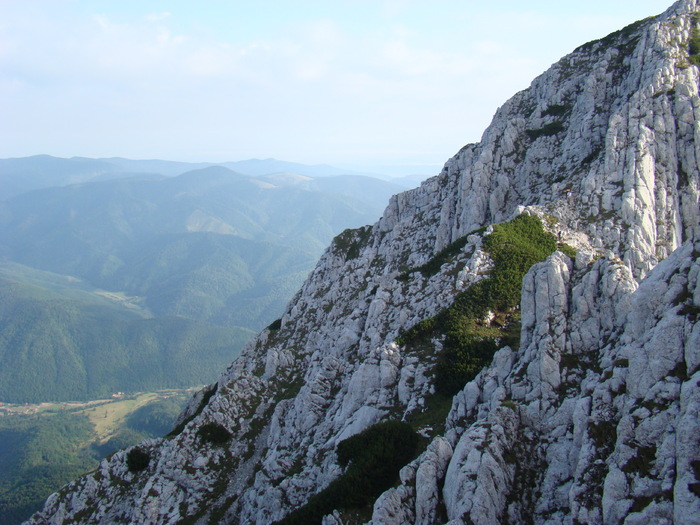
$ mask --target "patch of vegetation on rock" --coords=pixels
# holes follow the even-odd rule
[[[700,31],[697,26],[700,22],[700,13],[695,13],[692,18],[692,28],[688,47],[689,59],[692,64],[700,67]]]
[[[277,523],[281,525],[308,524],[321,523],[323,516],[337,509],[363,508],[398,481],[398,471],[415,456],[421,438],[406,422],[390,421],[376,424],[362,432],[339,443],[337,449],[339,465],[347,466],[346,472],[334,481],[325,489],[310,498],[304,506],[298,508]]]
[[[545,125],[541,128],[535,129],[527,129],[526,133],[531,140],[535,140],[540,137],[545,136],[553,136],[559,133],[565,129],[564,125],[560,121],[555,121]]]
[[[450,396],[457,392],[485,366],[489,363],[496,350],[505,345],[517,347],[519,343],[520,328],[518,307],[520,299],[523,278],[532,265],[543,260],[558,248],[554,235],[545,231],[539,217],[522,214],[509,222],[495,226],[492,233],[484,237],[483,246],[494,261],[494,267],[489,277],[476,283],[456,297],[452,305],[435,316],[422,321],[399,336],[396,341],[400,345],[415,346],[433,338],[443,336],[443,349],[438,358],[436,369],[436,388],[440,393]]]
[[[150,454],[145,450],[139,447],[134,447],[127,452],[126,457],[126,462],[128,470],[133,473],[139,472],[145,470],[148,466],[150,462]]]
[[[691,462],[691,467],[695,476],[696,482],[688,484],[688,490],[700,498],[700,460],[695,460]]]
[[[655,17],[651,16],[628,25],[621,29],[613,32],[601,39],[595,40],[582,45],[575,49],[575,53],[579,52],[590,53],[594,47],[599,45],[605,48],[611,47],[617,43],[618,45],[622,42],[628,41],[631,38],[635,43],[639,37],[635,35],[642,26],[654,18]]]
[[[197,431],[197,435],[205,442],[220,446],[228,442],[231,438],[231,433],[221,424],[214,422],[209,422],[201,426]]]
[[[636,447],[636,454],[629,459],[622,467],[621,470],[627,474],[636,473],[643,477],[649,477],[655,460],[656,461],[657,447],[653,445],[649,446],[640,446]]]
[[[542,116],[562,116],[570,112],[572,108],[570,104],[561,105],[559,104],[553,104],[546,109],[542,112]]]
[[[272,331],[276,331],[280,329],[282,324],[282,319],[278,318],[267,326],[267,330]]]
[[[338,235],[333,239],[332,248],[333,253],[337,255],[344,254],[345,261],[349,261],[358,257],[361,249],[371,236],[372,230],[372,226],[365,226],[357,229],[347,229]]]
[[[564,243],[558,243],[557,249],[572,259],[576,259],[577,250],[568,244]]]
[[[436,274],[440,271],[441,266],[459,254],[466,244],[470,235],[481,233],[486,229],[481,228],[459,238],[441,250],[434,256],[424,264],[414,269],[403,273],[396,278],[399,280],[407,280],[411,272],[419,271],[425,278],[430,277]]]

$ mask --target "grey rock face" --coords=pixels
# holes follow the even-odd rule
[[[457,294],[487,276],[493,266],[476,230],[524,212],[540,216],[555,235],[579,251],[574,261],[560,251],[530,269],[522,284],[520,348],[501,347],[487,367],[455,396],[443,428],[421,428],[429,443],[420,455],[400,471],[400,483],[375,501],[371,523],[700,523],[700,506],[700,387],[699,195],[700,122],[699,71],[687,58],[698,0],[682,0],[663,14],[575,50],[502,106],[479,144],[464,146],[437,175],[417,189],[393,197],[379,223],[339,235],[289,305],[277,329],[262,332],[218,380],[215,393],[196,397],[182,417],[183,430],[174,437],[141,443],[152,458],[146,471],[129,473],[123,451],[102,462],[98,470],[55,493],[31,523],[100,522],[175,523],[186,517],[192,522],[269,523],[280,519],[342,474],[335,452],[336,443],[382,420],[410,418],[425,411],[434,390],[433,370],[442,341],[400,346],[395,340],[404,331],[450,306]],[[207,422],[224,426],[233,438],[221,447],[203,440],[196,431]],[[438,263],[433,258],[450,243],[467,235],[463,248]],[[339,510],[324,518],[324,523],[350,523],[348,515]],[[432,259],[436,270],[416,271]]]
[[[445,436],[455,449],[445,475],[443,493],[449,519],[477,523],[524,522],[528,517],[539,523],[634,523],[641,522],[698,523],[698,497],[689,495],[694,479],[687,467],[700,458],[697,408],[683,396],[697,396],[699,369],[686,366],[698,352],[695,317],[685,315],[696,304],[688,299],[698,291],[694,277],[700,269],[699,244],[687,243],[652,270],[639,287],[623,263],[603,259],[573,275],[560,253],[531,269],[523,286],[523,308],[530,303],[538,321],[523,325],[522,343],[531,342],[516,353],[505,347],[485,369],[454,398]],[[375,507],[375,517],[385,513],[381,499]],[[678,302],[679,293],[686,301]]]

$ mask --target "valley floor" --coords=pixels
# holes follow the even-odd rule
[[[146,438],[161,436],[169,432],[184,403],[200,386],[186,389],[173,389],[127,394],[116,391],[111,398],[76,402],[51,402],[16,404],[0,403],[0,523],[8,525],[21,523],[40,507],[43,500],[67,482],[97,467],[101,459],[116,450],[130,446]]]

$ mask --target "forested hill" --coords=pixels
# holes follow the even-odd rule
[[[169,178],[132,178],[54,187],[25,193],[0,204],[0,251],[7,259],[34,268],[80,278],[97,287],[143,298],[145,305],[157,316],[173,315],[258,330],[275,318],[305,277],[328,242],[341,231],[377,220],[390,195],[401,189],[389,183],[365,177],[347,176],[318,180],[281,174],[272,181],[241,175],[222,167],[210,167]]]
[[[217,326],[205,322],[179,318],[147,318],[141,310],[127,307],[99,295],[65,285],[61,290],[13,280],[7,272],[0,272],[0,362],[0,401],[12,403],[78,400],[105,398],[118,391],[147,391],[165,388],[186,387],[204,383],[216,377],[218,370],[236,356],[252,333],[242,328]]]
[[[388,182],[358,175],[329,176],[320,179],[293,173],[276,173],[250,177],[220,166],[208,166],[174,175],[172,171],[192,166],[156,161],[65,159],[41,157],[0,161],[0,176],[12,181],[43,186],[0,202],[0,272],[2,303],[0,307],[0,401],[7,402],[83,399],[108,395],[114,391],[139,391],[207,383],[234,358],[251,335],[278,317],[329,241],[344,229],[369,223],[378,217],[390,195],[401,188]],[[164,174],[124,173],[133,168],[164,169]]]

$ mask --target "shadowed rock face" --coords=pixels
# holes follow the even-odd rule
[[[491,362],[453,398],[449,414],[420,431],[426,438],[423,453],[401,470],[399,483],[375,500],[371,523],[695,523],[700,513],[700,395],[699,186],[699,69],[690,62],[688,52],[698,0],[683,0],[658,17],[644,21],[575,50],[501,107],[480,143],[466,146],[434,177],[415,190],[393,197],[379,223],[337,236],[273,330],[263,331],[210,389],[197,395],[181,418],[181,432],[169,439],[147,441],[140,446],[151,455],[147,469],[129,473],[123,451],[102,462],[98,470],[53,494],[33,523],[100,522],[174,523],[183,518],[239,523],[269,523],[282,518],[343,473],[334,450],[338,442],[382,420],[431,416],[435,365],[444,343],[439,334],[422,342],[395,342],[399,334],[449,307],[457,295],[490,274],[494,264],[482,247],[483,227],[508,220],[520,213],[536,214],[559,240],[577,249],[575,260],[559,251],[532,267],[523,281],[520,314],[522,326],[519,348],[501,347]],[[199,439],[197,429],[210,421],[224,426],[233,436],[223,447]],[[352,522],[343,510],[324,517],[324,524]],[[446,245],[470,233],[457,250],[433,259]],[[437,270],[414,271],[432,260]]]

